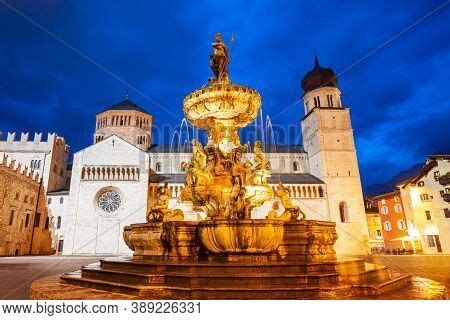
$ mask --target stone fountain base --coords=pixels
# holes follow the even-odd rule
[[[341,299],[356,298],[441,299],[446,298],[446,289],[435,282],[425,279],[413,279],[410,274],[392,274],[388,268],[365,263],[363,259],[336,257],[333,246],[337,238],[334,223],[317,221],[298,221],[284,224],[284,238],[276,252],[261,254],[242,253],[228,254],[212,254],[201,245],[197,222],[178,221],[174,222],[132,225],[126,228],[124,237],[128,245],[135,250],[134,256],[103,259],[98,263],[88,265],[77,271],[36,281],[32,285],[30,298],[35,299]]]

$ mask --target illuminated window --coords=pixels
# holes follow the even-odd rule
[[[428,220],[432,220],[431,216],[431,212],[429,211],[425,211],[426,219]]]
[[[429,248],[430,247],[436,247],[436,245],[435,241],[434,236],[430,235],[428,235],[424,237],[426,238]]]
[[[435,181],[438,181],[440,177],[440,172],[438,171],[436,171],[432,174],[434,174],[434,177]]]
[[[394,206],[394,210],[397,214],[398,213],[402,212],[402,206],[399,204],[395,204]]]
[[[380,208],[382,214],[386,215],[390,212],[389,211],[387,206],[382,206],[381,209]]]

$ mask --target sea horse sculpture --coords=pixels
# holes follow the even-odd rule
[[[183,221],[184,217],[182,210],[177,209],[173,210],[168,208],[169,206],[169,202],[172,192],[168,187],[167,181],[164,186],[158,188],[158,197],[156,202],[151,208],[147,215],[146,219],[148,223],[154,222],[177,221]]]
[[[279,188],[276,192],[276,196],[280,198],[282,204],[285,210],[281,215],[275,218],[276,211],[273,211],[269,212],[269,216],[267,218],[271,219],[275,219],[279,220],[288,221],[302,220],[306,218],[305,214],[298,206],[294,206],[291,199],[289,197],[289,192],[284,186],[281,181],[278,184]],[[297,218],[301,215],[300,219]]]

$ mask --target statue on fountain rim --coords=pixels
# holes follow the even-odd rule
[[[169,188],[167,181],[164,186],[158,187],[158,195],[157,200],[150,209],[147,215],[146,219],[148,223],[160,222],[175,221],[181,221],[185,218],[182,210],[177,209],[173,210],[168,208],[169,206],[169,202],[172,192]]]
[[[277,219],[279,220],[288,221],[302,220],[306,218],[306,216],[302,210],[298,206],[294,206],[289,196],[289,189],[285,188],[281,181],[278,184],[278,191],[277,189],[276,194],[280,199],[282,204],[285,210]],[[301,215],[300,219],[297,218]]]
[[[270,165],[270,164],[267,158],[264,154],[261,147],[261,142],[257,140],[254,145],[254,151],[253,149],[254,155],[254,169],[257,170],[268,170]]]

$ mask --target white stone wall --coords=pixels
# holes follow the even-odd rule
[[[63,254],[118,254],[131,253],[123,240],[122,233],[125,226],[134,223],[141,223],[145,221],[147,204],[149,157],[147,153],[116,136],[112,136],[96,144],[78,152],[74,156],[72,175]],[[120,179],[107,177],[83,179],[81,174],[83,167],[101,167],[134,168],[139,169],[139,179],[130,179],[126,176]],[[116,190],[120,194],[122,203],[117,211],[109,214],[101,210],[98,205],[98,198],[105,190]]]
[[[326,188],[326,194],[331,222],[336,222],[336,228],[339,235],[335,247],[338,254],[366,254],[368,250],[368,231],[359,170],[353,136],[353,132],[348,108],[314,108],[302,122],[303,145],[308,154],[310,173],[325,182]],[[345,222],[341,221],[339,208],[341,203],[345,203],[348,218]],[[304,100],[308,98],[310,94],[323,94],[317,91],[324,90],[325,96],[330,88],[316,89],[304,96]]]
[[[50,220],[50,227],[52,239],[52,247],[57,253],[59,248],[59,241],[62,240],[64,241],[64,237],[67,215],[69,195],[68,193],[64,194],[47,195],[48,216]],[[58,218],[61,217],[61,224],[58,229]]]

